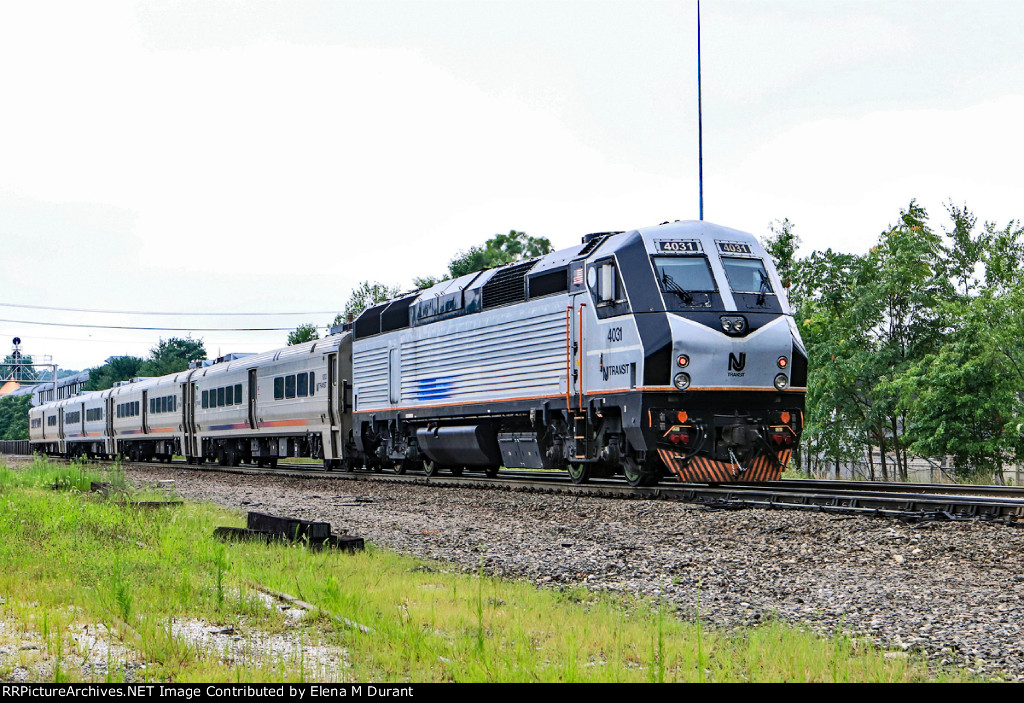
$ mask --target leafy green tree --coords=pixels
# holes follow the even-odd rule
[[[799,236],[793,231],[794,225],[785,217],[781,222],[777,220],[768,225],[772,234],[764,238],[762,242],[767,252],[774,262],[780,278],[787,288],[792,288],[792,279],[797,263],[796,252],[801,242]]]
[[[287,340],[287,345],[291,346],[319,339],[319,333],[316,325],[311,323],[306,324],[300,324],[293,332],[289,333]]]
[[[105,364],[89,369],[90,377],[83,387],[85,391],[103,390],[111,388],[115,382],[127,380],[140,375],[140,370],[144,362],[142,358],[131,356],[114,356],[107,359]]]
[[[157,346],[151,349],[150,357],[140,366],[139,375],[156,377],[180,372],[188,369],[191,362],[205,360],[207,356],[203,341],[190,338],[177,338],[173,337],[166,340],[161,338]]]
[[[390,286],[377,282],[363,281],[353,290],[345,306],[343,314],[346,320],[350,317],[354,319],[364,310],[378,303],[385,301],[398,295],[401,289],[396,286]]]
[[[912,422],[909,434],[912,450],[926,456],[951,456],[956,474],[961,477],[999,473],[1008,458],[1021,459],[1021,420],[1024,409],[1022,398],[1024,379],[1019,333],[1024,326],[1023,292],[1000,297],[988,289],[962,307],[955,301],[946,306],[948,313],[958,317],[952,323],[955,328],[941,347],[915,363],[892,383],[902,399],[902,407]]]
[[[1022,460],[1021,434],[1024,411],[1024,354],[1024,229],[1014,221],[1001,230],[989,222],[978,236],[971,236],[976,220],[966,208],[949,208],[954,227],[948,271],[957,293],[939,304],[943,325],[941,342],[890,383],[908,419],[908,437],[913,451],[925,455],[951,456],[958,476],[999,474],[1007,459]]]
[[[13,397],[7,396],[0,399],[0,440],[26,440],[30,437],[28,431],[29,421],[29,412],[32,401],[31,395]]]
[[[547,254],[554,250],[549,239],[542,237],[532,237],[523,232],[512,230],[507,234],[498,234],[488,240],[481,246],[476,246],[456,256],[449,264],[449,274],[453,279],[466,274]]]
[[[794,265],[792,295],[800,303],[795,317],[807,350],[809,369],[803,452],[837,465],[861,458],[870,441],[865,426],[872,403],[866,389],[870,389],[871,357],[870,341],[861,317],[859,285],[865,276],[866,262],[863,258],[830,250],[815,252]]]

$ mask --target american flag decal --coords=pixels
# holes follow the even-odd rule
[[[582,285],[584,277],[584,268],[581,266],[574,271],[573,276],[572,284],[575,286]]]

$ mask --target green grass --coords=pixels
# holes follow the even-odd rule
[[[178,632],[172,623],[202,619],[207,630],[231,626],[246,642],[284,633],[296,641],[333,647],[347,661],[340,677],[350,681],[927,681],[929,670],[913,659],[884,659],[880,651],[848,638],[826,639],[774,622],[743,631],[721,632],[690,620],[699,603],[681,609],[623,597],[614,598],[575,588],[552,590],[491,578],[482,571],[463,573],[451,565],[407,558],[372,546],[357,554],[311,550],[302,545],[222,543],[211,537],[215,525],[242,525],[242,515],[204,504],[144,510],[75,489],[51,490],[55,473],[70,472],[69,487],[118,478],[79,466],[68,469],[39,461],[18,472],[0,465],[0,564],[0,614],[8,632],[31,633],[50,662],[49,680],[254,681],[315,680],[325,674],[324,663],[291,650],[281,655],[259,654],[256,644],[243,655],[205,649]],[[82,673],[80,643],[69,636],[85,627],[111,630],[122,647],[103,672]],[[290,623],[280,608],[268,608],[257,595],[259,586],[285,592],[315,605],[318,611],[299,624]]]

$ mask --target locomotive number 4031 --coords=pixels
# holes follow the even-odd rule
[[[674,253],[678,254],[695,253],[699,253],[701,250],[699,242],[695,240],[660,240],[656,242],[657,251],[660,253]]]
[[[613,327],[609,328],[607,338],[608,342],[612,343],[622,341],[623,336],[621,327]]]
[[[720,252],[728,254],[751,254],[752,252],[749,244],[744,243],[719,241],[717,242]]]

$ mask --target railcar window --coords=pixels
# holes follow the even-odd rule
[[[274,399],[279,400],[284,398],[284,377],[276,377],[274,380]]]
[[[295,398],[296,394],[296,379],[294,375],[290,375],[285,378],[285,398],[290,399]]]
[[[680,288],[688,292],[712,292],[716,290],[714,279],[707,258],[703,256],[681,256],[679,257],[655,257],[654,262],[659,283],[664,291],[676,291]]]
[[[225,388],[225,405],[232,405],[235,403],[234,396],[234,386],[229,386]]]
[[[223,407],[225,404],[225,388],[218,388],[217,391],[217,407]]]
[[[51,416],[47,418],[47,425],[50,426],[54,426],[57,424],[57,420],[56,416]]]
[[[308,375],[304,373],[297,376],[297,393],[298,397],[308,397]]]
[[[758,293],[774,294],[762,260],[757,259],[722,257],[722,261],[733,292]]]
[[[242,404],[242,384],[235,384],[234,389],[235,404]]]
[[[310,397],[314,396],[315,384],[315,376],[314,372],[309,372],[309,395]]]
[[[209,391],[202,391],[201,407],[205,409],[209,407]]]
[[[618,293],[616,284],[617,280],[615,265],[609,262],[601,264],[598,268],[598,298],[599,302],[612,302],[618,299]]]

